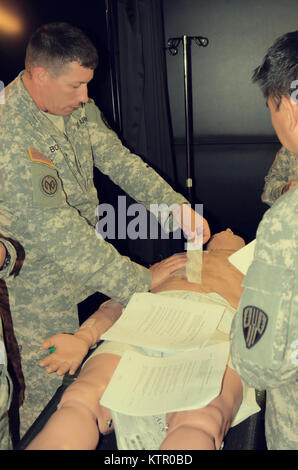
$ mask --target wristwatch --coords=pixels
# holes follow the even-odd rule
[[[11,259],[11,256],[8,250],[6,248],[6,257],[2,266],[0,269],[0,271],[1,271],[5,270],[10,263]]]

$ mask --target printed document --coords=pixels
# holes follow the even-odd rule
[[[155,415],[166,412],[200,408],[205,406],[220,393],[222,378],[226,367],[229,351],[229,341],[210,346],[203,349],[184,352],[169,356],[160,358],[145,356],[137,352],[131,351],[125,352],[109,383],[100,402],[103,406],[128,415],[141,416]]]
[[[200,302],[200,303],[175,297],[149,293],[136,293],[132,297],[118,320],[102,337],[102,339],[124,343],[152,349],[160,351],[187,350],[195,349],[204,347],[216,329],[225,311],[225,306],[216,304]]]

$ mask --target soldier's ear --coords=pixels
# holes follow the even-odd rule
[[[298,104],[295,102],[290,98],[283,96],[282,99],[282,107],[283,105],[286,112],[288,128],[290,132],[293,132],[298,126]]]
[[[38,66],[32,70],[32,78],[35,84],[39,86],[44,86],[47,82],[49,78],[49,74],[47,70],[44,67]]]

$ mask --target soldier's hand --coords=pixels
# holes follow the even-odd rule
[[[56,350],[40,361],[39,365],[46,368],[45,369],[47,373],[51,373],[55,372],[59,376],[63,375],[68,372],[72,376],[81,364],[89,349],[89,345],[84,340],[73,335],[65,334],[57,334],[47,339],[43,342],[42,347],[44,349],[54,348]]]
[[[187,257],[186,253],[179,253],[181,254],[176,254],[160,262],[156,263],[149,268],[152,273],[152,279],[150,289],[151,290],[155,288],[169,277],[172,273],[176,271],[185,265],[187,261]]]
[[[202,217],[199,213],[194,210],[187,204],[183,204],[178,207],[172,211],[174,218],[190,242],[191,241],[195,243],[201,240],[204,245],[209,239],[211,234],[209,225],[206,219]]]

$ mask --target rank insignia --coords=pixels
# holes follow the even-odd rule
[[[266,313],[259,308],[255,306],[247,306],[243,309],[242,324],[244,337],[246,345],[248,349],[252,348],[262,337],[266,329],[268,322],[268,317]]]
[[[37,162],[46,164],[52,167],[54,167],[54,165],[52,161],[47,157],[39,151],[34,149],[29,148],[28,150],[30,157],[31,160]]]

